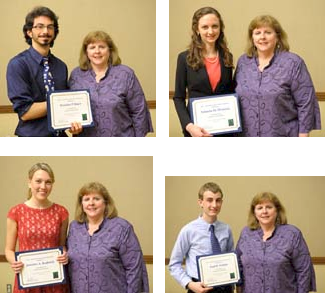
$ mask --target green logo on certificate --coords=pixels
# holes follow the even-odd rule
[[[53,272],[53,279],[55,279],[59,278],[59,276],[58,272]]]
[[[228,126],[234,126],[234,122],[233,119],[228,119]]]
[[[230,279],[234,279],[235,277],[235,273],[230,273]]]
[[[83,121],[87,120],[87,114],[85,113],[86,114],[82,114],[82,119]]]

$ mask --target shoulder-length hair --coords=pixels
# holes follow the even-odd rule
[[[47,172],[51,179],[52,183],[52,185],[55,181],[54,173],[51,167],[46,163],[37,163],[31,167],[28,173],[28,177],[31,181],[36,171],[41,170]],[[31,189],[29,188],[28,192],[27,199],[30,199],[32,196]]]
[[[82,203],[82,199],[84,195],[95,193],[100,195],[104,198],[105,204],[104,217],[109,218],[113,218],[119,215],[113,199],[104,185],[98,182],[91,182],[86,184],[79,190],[79,192],[77,198],[76,210],[75,215],[75,220],[79,222],[80,223],[88,222],[86,213],[83,210]]]
[[[121,64],[121,60],[118,53],[118,50],[112,39],[106,32],[102,31],[94,31],[92,32],[91,32],[84,38],[80,52],[79,65],[81,70],[87,70],[91,69],[91,65],[87,55],[87,46],[92,43],[100,41],[102,41],[106,43],[109,49],[109,61],[108,61],[110,65],[117,65]]]
[[[219,19],[220,23],[220,33],[219,37],[216,42],[215,45],[216,50],[222,50],[223,60],[226,67],[233,67],[233,57],[229,50],[224,32],[225,26],[221,16],[219,12],[215,9],[211,7],[203,7],[196,11],[193,16],[192,21],[192,31],[191,42],[189,46],[189,52],[187,58],[187,63],[192,69],[197,70],[203,66],[204,62],[203,51],[205,45],[202,41],[201,36],[197,33],[198,29],[199,20],[204,16],[208,14],[214,14]]]
[[[252,57],[256,57],[257,53],[256,48],[253,42],[253,31],[257,28],[263,27],[264,26],[272,28],[276,33],[277,37],[277,42],[275,50],[282,51],[289,51],[290,47],[289,48],[288,38],[286,33],[283,29],[278,20],[273,17],[269,15],[260,15],[262,16],[258,16],[252,20],[249,26],[248,31],[248,35],[246,52],[247,56]]]
[[[52,10],[46,7],[40,6],[36,6],[32,11],[28,13],[25,19],[25,23],[23,27],[23,31],[26,42],[30,45],[32,45],[32,40],[28,34],[27,35],[27,31],[31,31],[33,27],[34,23],[34,19],[40,16],[45,16],[52,20],[54,23],[54,37],[50,44],[50,47],[53,47],[54,43],[55,40],[59,32],[58,18]]]
[[[258,221],[255,216],[255,206],[264,202],[268,201],[274,204],[275,207],[277,212],[276,225],[280,225],[287,224],[287,219],[285,209],[276,195],[270,192],[261,192],[256,195],[252,200],[250,207],[248,218],[248,226],[251,230],[255,230],[261,227]]]

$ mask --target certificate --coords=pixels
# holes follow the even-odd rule
[[[63,253],[62,247],[57,247],[59,248],[28,251],[19,252],[15,252],[16,260],[24,263],[24,266],[22,270],[18,275],[18,283],[19,289],[25,289],[34,287],[38,287],[62,283],[65,283],[66,281],[65,273],[63,265],[57,261],[57,257]]]
[[[199,98],[189,98],[190,108],[190,112],[191,118],[193,123],[203,128],[211,134],[221,134],[238,132],[242,131],[238,98],[236,94],[231,94],[227,95],[212,96]]]
[[[72,90],[70,91],[54,91],[49,94],[47,101],[48,123],[50,132],[51,131],[70,128],[73,121],[80,122],[83,127],[93,126],[93,120],[90,101],[90,95],[88,90]]]
[[[225,285],[236,283],[239,281],[240,277],[238,265],[237,256],[235,253],[222,253],[224,254],[197,256],[197,264],[199,280],[209,287]]]

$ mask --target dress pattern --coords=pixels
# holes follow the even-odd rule
[[[53,204],[49,208],[43,209],[32,208],[27,206],[26,204],[20,204],[10,209],[8,213],[7,217],[17,222],[18,235],[19,251],[22,251],[40,249],[51,248],[59,246],[60,229],[63,221],[68,218],[68,212],[64,207],[57,204]],[[56,285],[38,288],[35,288],[20,290],[18,288],[17,278],[15,278],[14,293],[66,293],[68,290],[66,285]]]

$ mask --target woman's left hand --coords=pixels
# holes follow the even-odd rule
[[[62,255],[58,256],[57,259],[58,262],[63,264],[64,265],[68,264],[69,259],[68,256],[67,252],[65,250]]]
[[[71,126],[69,130],[72,135],[76,135],[82,132],[83,128],[80,122],[73,122],[72,121]]]

